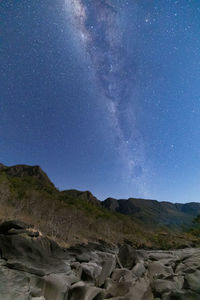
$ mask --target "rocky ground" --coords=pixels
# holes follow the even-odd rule
[[[124,245],[118,248],[113,248],[100,244],[79,245],[68,249],[62,249],[54,242],[43,236],[38,232],[24,224],[16,221],[11,221],[0,224],[0,300],[99,300],[103,299],[122,300],[200,300],[200,249],[185,249],[173,251],[154,251],[136,250],[128,245]]]

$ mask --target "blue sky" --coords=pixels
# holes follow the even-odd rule
[[[82,190],[91,190],[100,200],[110,196],[118,198],[137,197],[156,199],[161,201],[186,202],[200,200],[200,76],[200,1],[180,0],[139,1],[105,0],[100,1],[78,0],[35,1],[31,0],[1,0],[0,5],[1,22],[0,72],[0,161],[7,165],[22,163],[41,166],[48,174],[57,187],[61,189],[75,188]]]

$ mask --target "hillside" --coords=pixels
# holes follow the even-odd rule
[[[140,220],[150,225],[160,225],[169,226],[172,228],[178,227],[177,228],[183,227],[186,228],[191,226],[193,220],[200,212],[200,203],[193,202],[184,204],[175,204],[168,202],[159,202],[155,200],[148,200],[132,198],[126,199],[122,199],[118,200],[111,198],[109,198],[102,202],[103,207],[113,211],[128,215],[133,215]]]
[[[152,206],[152,201],[140,199],[112,201],[116,207],[102,207],[110,201],[108,199],[102,203],[88,191],[84,192],[73,190],[63,191],[59,191],[49,179],[39,166],[32,166],[20,165],[9,167],[0,164],[0,217],[2,220],[13,219],[18,219],[27,223],[32,224],[39,230],[56,240],[67,245],[75,244],[88,241],[95,242],[100,240],[109,244],[119,244],[125,241],[133,246],[137,248],[162,248],[164,249],[199,245],[199,240],[190,234],[172,230],[170,230],[165,227],[154,226],[152,222],[150,227],[147,216],[155,216],[155,212],[159,213],[159,202],[153,201],[155,208],[150,209],[148,205]],[[180,215],[187,215],[185,206],[179,206]],[[192,218],[193,212],[190,206],[188,217]],[[139,214],[146,215],[146,219],[142,220]],[[129,208],[131,202],[135,210]],[[117,209],[119,203],[122,210]],[[139,201],[143,204],[139,207]],[[166,213],[166,215],[170,213],[169,209]],[[165,224],[160,221],[160,225]]]

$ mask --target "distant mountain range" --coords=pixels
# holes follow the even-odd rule
[[[39,166],[17,165],[9,167],[0,163],[0,219],[15,218],[31,223],[48,235],[54,238],[59,239],[73,243],[80,241],[101,239],[107,241],[117,243],[123,240],[129,241],[135,247],[164,247],[178,247],[190,243],[192,246],[196,241],[193,236],[190,236],[185,232],[180,233],[180,229],[186,229],[190,227],[194,219],[200,212],[200,203],[175,204],[168,202],[161,202],[154,200],[149,200],[132,198],[119,200],[112,198],[108,198],[104,201],[100,201],[89,191],[68,190],[60,191],[56,188],[47,175]],[[170,230],[171,239],[168,230]]]
[[[103,201],[99,201],[92,193],[88,191],[67,190],[62,192],[63,193],[89,202],[96,205],[101,206],[111,211],[135,217],[147,224],[157,225],[161,225],[173,227],[187,227],[191,225],[193,220],[200,212],[200,203],[192,202],[184,204],[167,202],[160,202],[156,200],[142,199],[137,198],[121,199],[108,198]]]
[[[102,202],[102,205],[106,208],[113,211],[119,212],[123,214],[129,215],[133,215],[142,221],[146,223],[152,224],[163,225],[173,227],[179,227],[181,226],[186,227],[191,225],[194,218],[196,216],[200,213],[200,203],[190,202],[192,203],[181,204],[177,203],[175,204],[168,202],[161,202],[154,200],[149,200],[133,198],[116,200],[117,199],[109,198]]]

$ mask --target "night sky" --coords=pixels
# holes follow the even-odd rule
[[[200,201],[200,0],[44,0],[0,0],[0,162],[6,165],[23,164],[40,165],[59,189],[70,189],[89,190],[101,200],[111,196],[117,198],[140,197],[163,201],[182,202]]]

